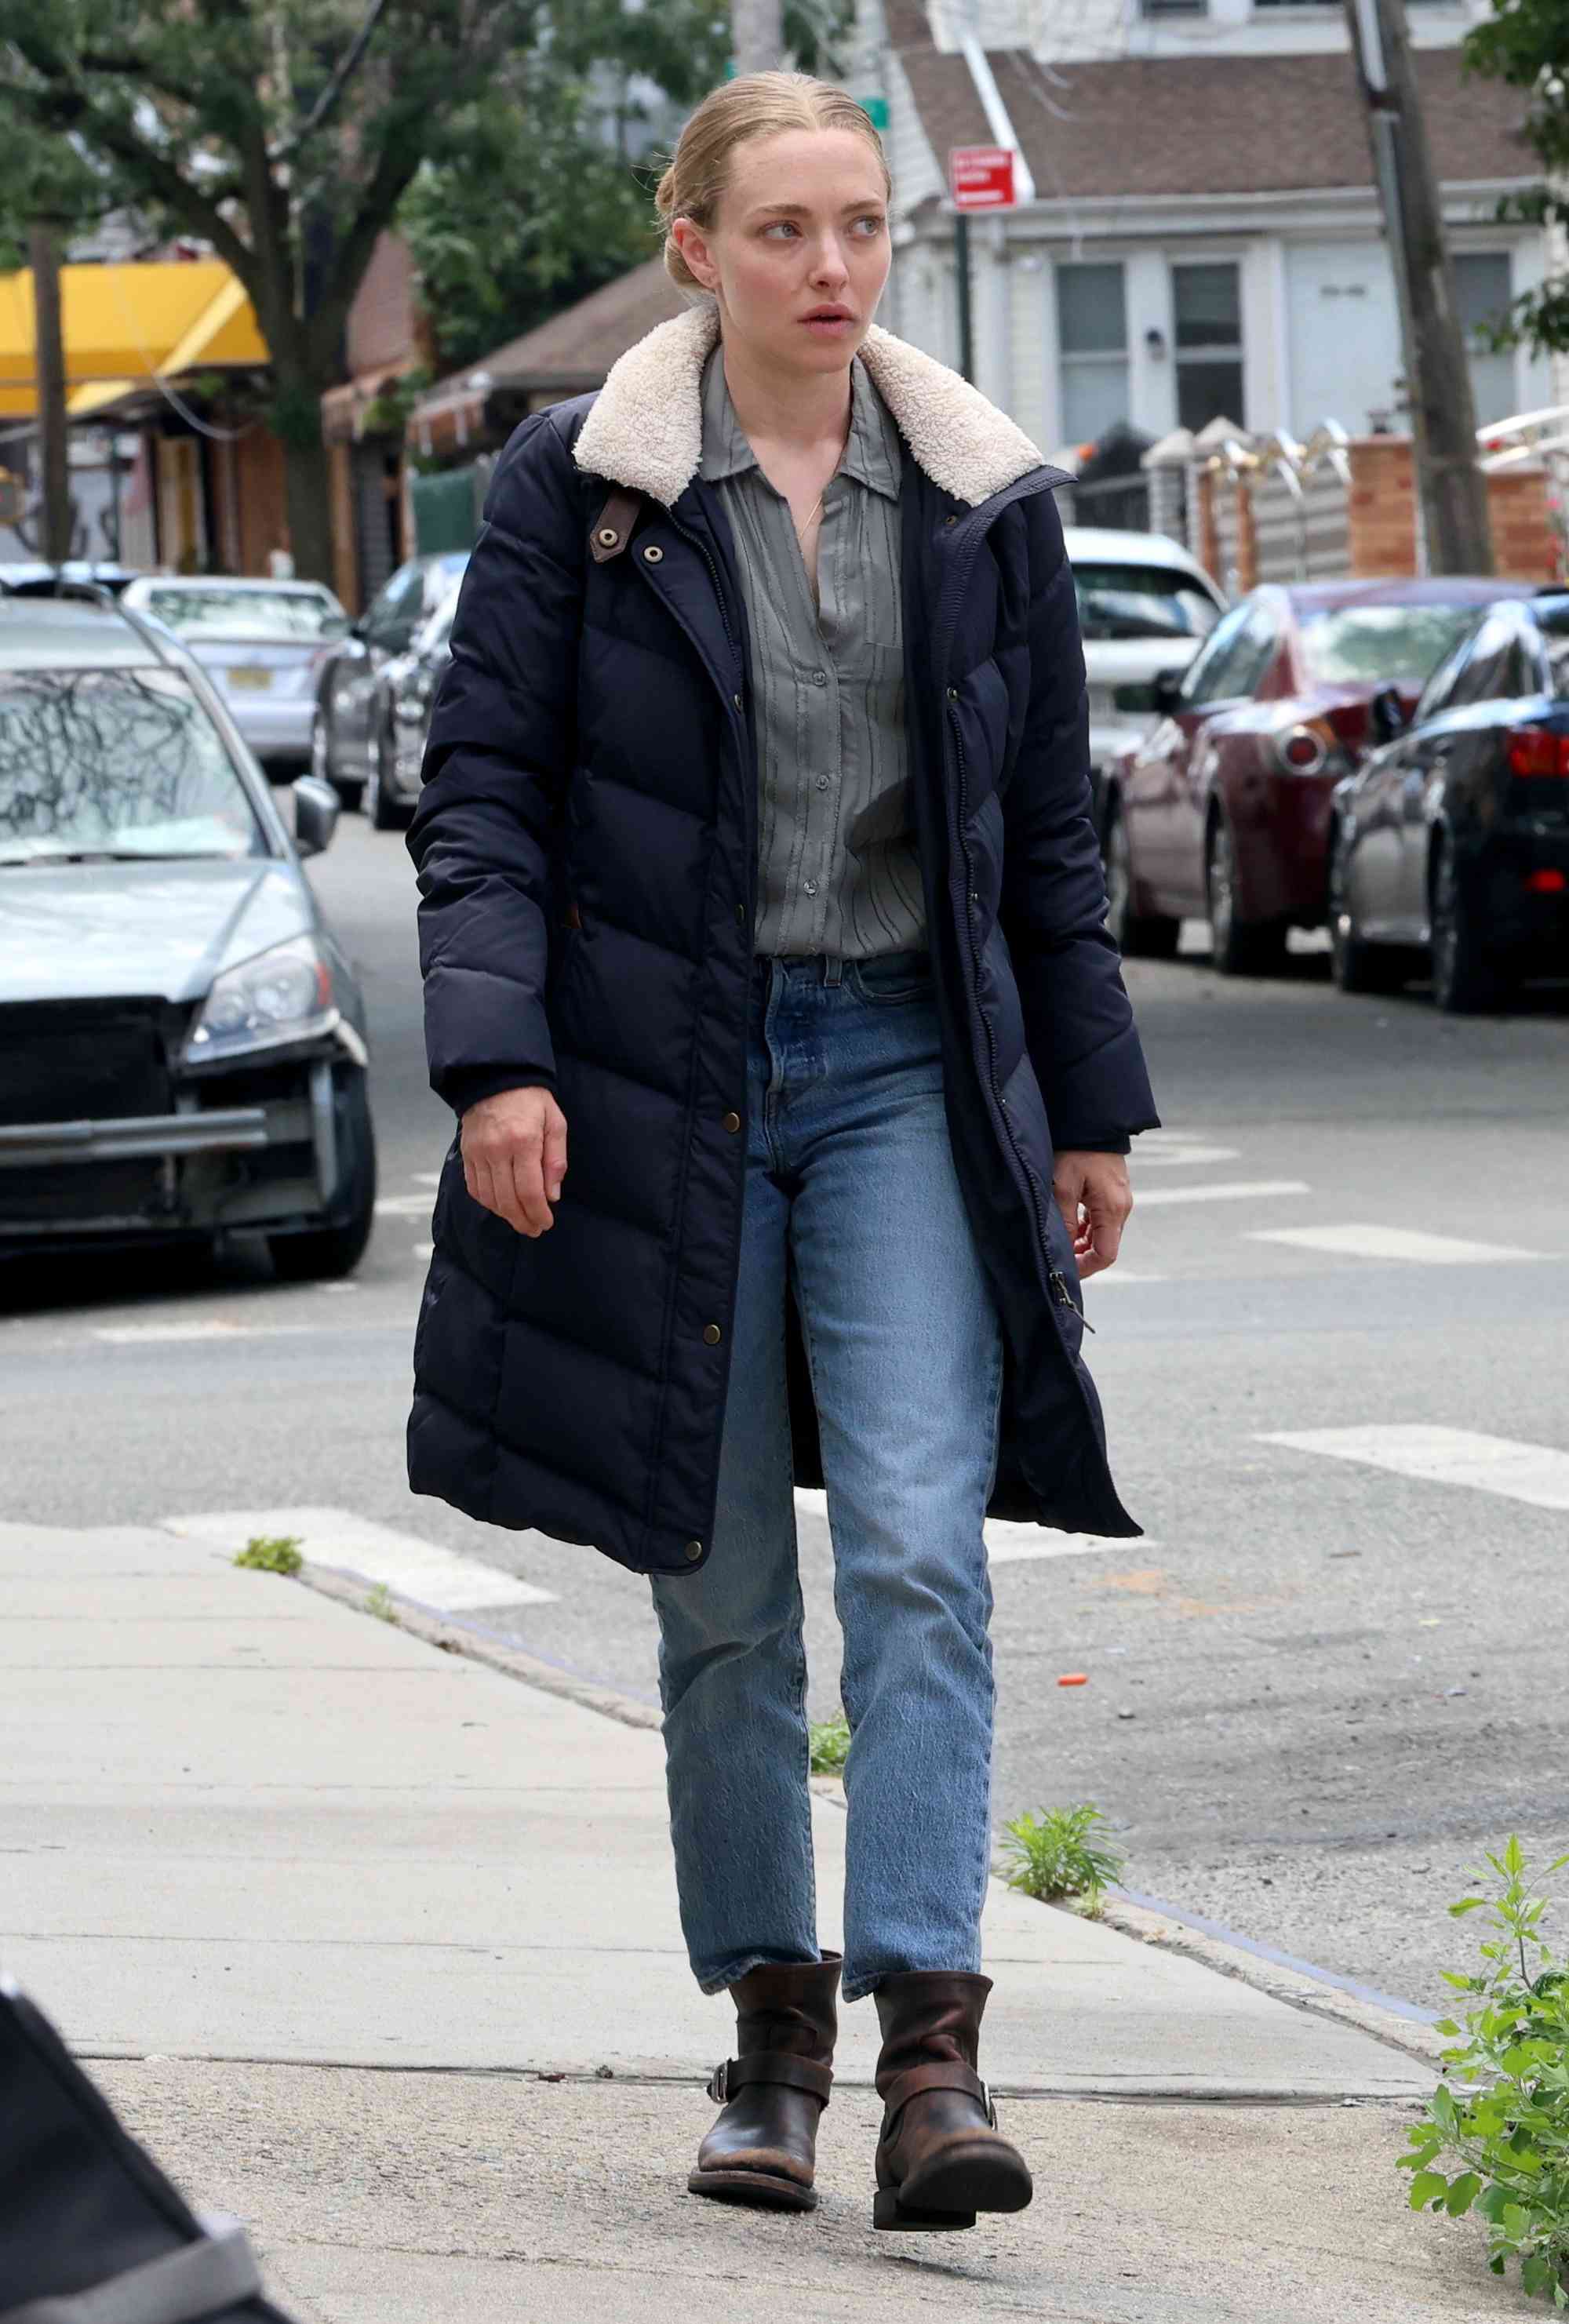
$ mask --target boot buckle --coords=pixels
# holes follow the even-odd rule
[[[714,2070],[706,2086],[706,2095],[721,2106],[728,2102],[728,2059],[719,2064]]]

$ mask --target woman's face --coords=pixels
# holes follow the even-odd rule
[[[879,160],[867,140],[850,130],[802,130],[749,139],[734,150],[715,222],[706,232],[688,219],[677,219],[671,230],[691,272],[718,298],[727,343],[741,342],[759,364],[808,374],[845,370],[868,330],[886,281],[891,260],[886,198]]]

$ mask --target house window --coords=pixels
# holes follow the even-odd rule
[[[1514,352],[1492,352],[1478,334],[1479,325],[1502,322],[1513,300],[1509,256],[1505,253],[1470,253],[1454,254],[1453,261],[1459,318],[1466,333],[1477,423],[1482,426],[1514,415],[1518,402]]]
[[[1221,415],[1241,425],[1244,421],[1240,269],[1235,262],[1177,264],[1172,268],[1177,388],[1178,424],[1195,432]]]
[[[1140,14],[1146,20],[1184,15],[1202,15],[1207,14],[1208,0],[1141,0]]]
[[[1129,372],[1124,269],[1121,263],[1058,264],[1056,271],[1064,440],[1072,443],[1094,442],[1109,427],[1129,419]]]

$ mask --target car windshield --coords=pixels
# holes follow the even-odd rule
[[[267,853],[265,839],[242,779],[209,715],[180,672],[164,669],[0,671],[0,867],[60,861],[236,858]]]
[[[250,640],[314,643],[345,634],[348,622],[339,607],[316,590],[281,588],[270,589],[184,588],[173,585],[148,591],[147,610],[158,620],[185,637],[241,637]]]
[[[1134,563],[1075,562],[1072,567],[1082,634],[1085,639],[1102,641],[1140,638],[1203,639],[1215,624],[1220,610],[1198,582],[1178,569]]]
[[[1368,604],[1332,608],[1298,615],[1303,656],[1309,681],[1321,685],[1348,684],[1418,687],[1478,618],[1478,605],[1472,604]]]
[[[1536,615],[1548,664],[1550,690],[1560,700],[1569,701],[1569,597],[1562,602],[1537,609]]]

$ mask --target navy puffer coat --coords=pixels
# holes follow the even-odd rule
[[[435,1249],[417,1328],[410,1481],[484,1520],[592,1545],[638,1572],[696,1572],[711,1549],[744,1176],[745,1048],[758,844],[743,605],[718,497],[699,478],[701,369],[717,327],[704,307],[657,329],[618,364],[602,392],[526,420],[500,459],[461,596],[409,844],[418,869],[431,1084],[458,1110],[495,1089],[550,1085],[568,1121],[568,1170],[551,1230],[530,1240],[471,1200],[455,1138],[435,1201]],[[1052,1195],[1053,1148],[1112,1145],[1157,1120],[1112,940],[1090,804],[1084,661],[1054,485],[1065,480],[1007,419],[944,366],[877,329],[862,354],[905,440],[903,580],[912,791],[943,1035],[948,1116],[956,1167],[1005,1326],[1006,1375],[994,1514],[1115,1536],[1138,1533],[1112,1484],[1098,1400],[1084,1365],[1073,1249]],[[790,1316],[797,1479],[821,1483],[816,1426]]]

